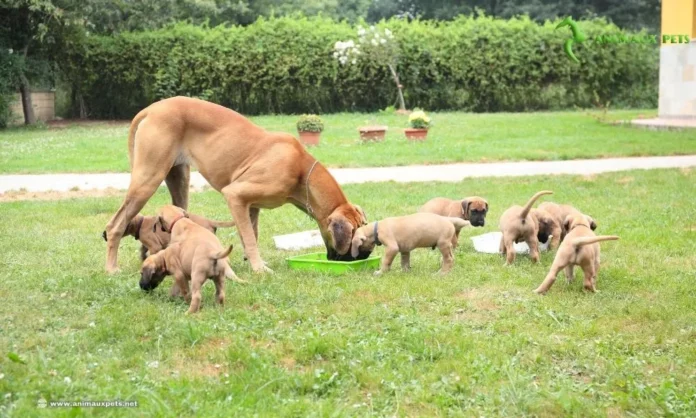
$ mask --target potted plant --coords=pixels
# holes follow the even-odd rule
[[[297,123],[297,128],[300,139],[301,142],[307,146],[318,145],[320,140],[320,134],[324,128],[323,122],[319,116],[311,114],[307,115],[301,115]]]
[[[386,131],[389,130],[387,126],[372,125],[359,128],[360,137],[363,142],[373,141],[376,142],[380,142],[384,141]]]
[[[405,134],[407,139],[412,140],[425,140],[427,136],[428,130],[431,125],[431,119],[427,116],[425,112],[420,110],[416,110],[409,115],[409,122],[410,128],[405,129]]]

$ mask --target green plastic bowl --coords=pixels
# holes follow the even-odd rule
[[[357,271],[373,269],[374,270],[378,269],[380,265],[380,257],[375,255],[370,256],[367,259],[348,262],[336,261],[329,261],[326,257],[326,253],[311,253],[288,258],[286,259],[290,268],[296,270],[305,270],[325,272],[340,274],[352,271]]]

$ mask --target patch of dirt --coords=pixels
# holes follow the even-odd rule
[[[112,188],[105,189],[81,190],[78,189],[62,192],[57,191],[41,192],[30,192],[25,190],[15,191],[9,191],[4,193],[0,193],[0,202],[9,202],[35,200],[56,200],[71,199],[93,197],[110,197],[123,196],[125,191]]]
[[[295,369],[296,365],[296,360],[292,357],[286,356],[288,357],[283,357],[280,361],[281,366],[286,369],[289,370]]]
[[[680,171],[682,174],[687,176],[692,173],[692,168],[681,168]]]
[[[126,126],[130,124],[130,120],[99,120],[77,119],[69,119],[65,120],[57,120],[45,122],[49,129],[63,129],[72,126],[90,126],[105,125],[122,126]]]
[[[621,184],[627,184],[632,182],[635,180],[634,177],[624,177],[617,180],[616,179],[616,183]]]

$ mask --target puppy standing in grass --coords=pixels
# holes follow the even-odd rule
[[[473,227],[483,227],[485,223],[485,219],[489,208],[488,202],[483,198],[476,196],[471,196],[460,201],[440,197],[432,199],[422,206],[419,210],[419,212],[433,213],[441,216],[452,217],[457,217],[470,222]],[[456,248],[458,243],[459,231],[457,229],[453,241],[453,247]]]
[[[429,213],[418,213],[406,216],[385,218],[381,221],[368,224],[357,229],[353,238],[351,248],[352,254],[356,255],[361,251],[372,251],[375,245],[385,245],[385,253],[381,261],[381,269],[374,274],[379,274],[389,271],[396,254],[400,252],[402,269],[407,272],[410,268],[410,252],[416,248],[438,248],[442,254],[443,258],[441,273],[447,273],[452,269],[454,262],[452,250],[452,244],[455,234],[464,227],[472,224],[459,218],[441,216]]]
[[[530,256],[534,263],[539,261],[538,239],[537,235],[539,231],[539,217],[542,213],[530,213],[532,207],[538,198],[545,195],[554,193],[550,191],[540,191],[533,196],[523,207],[516,205],[506,210],[501,216],[499,226],[503,234],[500,243],[500,252],[506,256],[506,264],[509,265],[514,262],[516,254],[514,247],[514,243],[518,243],[524,241],[529,246]]]
[[[565,274],[568,282],[572,282],[574,275],[573,269],[577,265],[581,267],[584,273],[584,288],[589,291],[596,292],[596,280],[600,265],[600,250],[599,241],[619,240],[619,236],[596,236],[592,230],[590,223],[584,215],[571,215],[564,221],[564,227],[567,231],[565,238],[559,248],[549,272],[542,284],[534,291],[540,295],[548,291],[555,281],[560,270],[565,269]]]
[[[216,287],[216,299],[219,304],[224,304],[224,278],[226,277],[236,281],[246,283],[237,277],[230,267],[227,258],[233,247],[223,248],[216,236],[210,231],[187,218],[187,213],[182,209],[168,204],[158,212],[158,222],[163,230],[171,233],[171,243],[166,249],[148,257],[142,264],[140,287],[144,290],[151,290],[157,287],[166,275],[173,275],[175,279],[175,284],[172,289],[172,295],[176,293],[177,288],[185,299],[190,302],[189,313],[194,313],[199,310],[201,301],[201,287],[208,278],[212,278]],[[189,280],[191,284],[191,288],[189,293]]]

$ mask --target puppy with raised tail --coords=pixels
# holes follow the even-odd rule
[[[471,223],[471,226],[478,227],[483,227],[485,224],[485,220],[489,207],[488,201],[475,195],[461,200],[453,200],[440,197],[434,198],[424,204],[418,211],[421,212],[433,213],[442,216],[460,218]],[[453,247],[457,247],[459,235],[459,231],[457,231],[453,240]]]
[[[554,261],[548,274],[543,282],[534,292],[541,294],[546,293],[555,281],[558,273],[564,268],[567,281],[571,282],[574,277],[573,268],[580,265],[584,274],[584,288],[591,292],[596,292],[596,281],[600,266],[600,249],[599,242],[619,239],[619,236],[596,236],[592,230],[590,223],[583,214],[566,217],[564,228],[568,231],[555,256]]]
[[[400,253],[402,269],[407,272],[410,268],[410,252],[416,248],[438,248],[443,256],[441,274],[448,273],[452,269],[454,262],[452,247],[453,238],[458,231],[472,223],[453,217],[445,217],[429,213],[417,213],[411,215],[386,218],[378,222],[374,222],[357,229],[353,238],[351,248],[352,254],[356,255],[361,251],[372,251],[375,245],[385,245],[385,253],[381,261],[381,269],[374,274],[378,275],[389,271],[396,254]]]
[[[550,191],[540,191],[533,196],[523,207],[518,205],[512,206],[503,213],[500,219],[499,227],[503,234],[500,243],[500,252],[506,256],[506,264],[509,265],[514,262],[516,254],[513,243],[526,242],[529,247],[531,261],[535,263],[539,261],[538,239],[537,235],[539,231],[539,213],[531,213],[532,205],[542,196],[554,193]]]
[[[214,282],[216,287],[216,299],[219,304],[224,304],[224,277],[242,283],[247,283],[237,277],[229,265],[227,257],[232,250],[232,246],[225,249],[213,233],[189,219],[186,211],[171,204],[162,208],[158,214],[158,223],[163,230],[171,233],[171,242],[167,248],[146,258],[142,265],[140,287],[144,290],[149,291],[155,289],[167,275],[174,275],[175,283],[172,289],[172,295],[181,294],[190,304],[188,313],[195,313],[200,309],[202,284],[210,277]],[[191,285],[189,293],[189,281]]]

